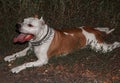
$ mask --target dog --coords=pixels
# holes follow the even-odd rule
[[[109,28],[99,28],[101,27],[93,28],[85,26],[80,27],[72,29],[62,29],[64,30],[50,28],[45,22],[42,16],[39,20],[38,16],[34,16],[34,17],[25,18],[23,22],[22,23],[18,23],[16,26],[20,33],[15,39],[14,37],[14,42],[18,42],[22,43],[28,41],[29,41],[29,46],[22,51],[16,53],[12,55],[8,56],[5,57],[4,60],[9,62],[16,59],[17,58],[25,56],[27,52],[29,49],[33,49],[35,54],[38,59],[38,60],[33,62],[25,63],[23,65],[16,67],[12,69],[11,70],[12,73],[18,73],[23,70],[30,67],[40,67],[48,63],[48,60],[53,56],[58,56],[62,54],[67,54],[77,49],[83,48],[89,45],[91,48],[92,49],[96,51],[96,52],[100,51],[104,53],[109,52],[116,48],[120,47],[120,42],[115,42],[111,44],[109,44],[105,43],[104,39],[104,35],[107,35],[114,31],[114,29],[109,30]]]

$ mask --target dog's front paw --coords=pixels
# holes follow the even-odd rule
[[[16,67],[12,69],[11,70],[12,73],[18,73],[25,68],[21,67],[23,66],[19,66],[17,67]]]
[[[115,42],[114,45],[116,47],[120,47],[120,42]]]
[[[16,59],[17,58],[13,55],[9,56],[6,56],[4,59],[4,61],[8,61],[9,62]]]

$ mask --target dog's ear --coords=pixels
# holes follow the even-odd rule
[[[40,19],[41,24],[44,25],[45,23],[44,19],[43,18],[42,16]]]
[[[43,21],[43,17],[42,18],[41,16],[40,21]]]

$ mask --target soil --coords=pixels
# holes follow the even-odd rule
[[[31,68],[24,70],[17,74],[14,74],[10,72],[10,69],[23,63],[36,60],[35,56],[32,56],[35,54],[28,54],[26,57],[18,59],[15,61],[9,62],[11,63],[5,62],[3,61],[3,57],[0,57],[0,70],[1,72],[0,77],[0,81],[3,83],[41,83],[119,83],[120,81],[120,62],[119,64],[120,58],[119,54],[120,56],[119,50],[120,50],[119,48],[110,53],[105,54],[97,53],[89,49],[84,49],[76,51],[73,53],[67,55],[69,56],[56,57],[52,57],[47,65],[41,66],[43,67]],[[31,56],[28,56],[29,55]]]

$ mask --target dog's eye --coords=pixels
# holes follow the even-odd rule
[[[32,24],[28,24],[29,27],[33,27],[33,25]]]

